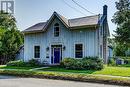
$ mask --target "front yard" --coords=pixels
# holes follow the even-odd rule
[[[77,73],[90,74],[94,75],[93,74],[95,75],[96,74],[104,75],[108,75],[119,76],[130,77],[130,67],[111,67],[105,66],[105,68],[101,70],[97,71],[93,70],[68,70],[63,68],[57,67],[53,67],[41,69],[39,70],[46,71],[60,72],[69,73]]]
[[[25,62],[21,60],[13,61],[9,61],[11,62],[7,63],[7,67],[6,65],[0,66],[0,74],[3,75],[12,75],[26,77],[27,77],[46,78],[67,80],[82,81],[93,82],[97,82],[104,83],[126,85],[130,85],[130,65],[123,65],[110,67],[110,66],[103,65],[103,64],[102,60],[98,58],[84,58],[81,60],[76,59],[72,58],[65,58],[60,64],[60,66],[56,66],[42,67],[40,67],[45,65],[40,65],[39,62],[33,59],[28,62]],[[60,68],[63,67],[65,68]]]
[[[56,67],[52,67],[37,69],[37,70],[33,68],[38,68],[36,67],[14,67],[4,66],[0,66],[0,74],[3,75],[12,75],[25,77],[29,77],[44,78],[58,79],[67,80],[81,81],[94,82],[111,84],[130,85],[130,68],[128,67],[111,67],[105,66],[105,68],[101,70],[97,71],[93,70],[69,70],[62,68],[58,67],[54,66]]]
[[[69,70],[56,66],[45,68],[43,68],[35,70],[35,71],[48,72],[55,72],[68,73],[83,74],[98,75],[106,75],[119,76],[126,77],[130,77],[130,67],[123,67],[125,66],[129,66],[127,65],[122,65],[124,66],[114,67],[105,66],[104,69],[97,71],[99,70],[95,71],[97,70]],[[4,69],[5,70],[9,69],[12,70],[10,69],[15,70],[13,69],[20,70],[31,70],[35,68],[39,68],[37,67],[17,67],[11,66],[13,67],[9,66],[3,65],[1,67],[0,65],[0,69]]]

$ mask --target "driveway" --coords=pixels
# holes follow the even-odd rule
[[[81,82],[70,81],[56,80],[44,79],[30,78],[21,78],[10,76],[0,76],[0,87],[125,87],[123,86],[108,85],[102,84],[93,83]]]

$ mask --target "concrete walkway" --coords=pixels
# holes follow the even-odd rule
[[[32,70],[36,70],[48,68],[50,67],[39,67],[41,68],[36,68],[30,69],[32,72]]]

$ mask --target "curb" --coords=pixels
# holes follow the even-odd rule
[[[119,78],[119,77],[117,78],[113,77],[105,78],[105,76],[89,75],[84,76],[81,74],[76,74],[78,75],[72,74],[65,74],[49,72],[44,72],[28,71],[12,71],[8,70],[6,71],[0,72],[1,75],[8,75],[22,77],[30,78],[30,77],[34,78],[49,79],[64,80],[76,81],[85,82],[97,83],[104,84],[118,85],[119,87],[119,85],[122,86],[130,86],[130,80],[127,78],[125,81],[124,79],[126,78]]]

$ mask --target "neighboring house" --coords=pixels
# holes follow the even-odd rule
[[[24,58],[24,45],[21,45],[19,48],[19,49],[16,54],[16,60],[23,60]]]
[[[125,53],[126,56],[130,57],[130,48],[128,48],[128,49]]]
[[[39,23],[34,25],[23,31],[24,35],[24,61],[27,61],[32,59],[36,59],[40,61],[42,64],[42,62],[46,62],[50,64],[58,64],[64,58],[70,57],[71,58],[81,58],[89,56],[95,57],[99,57],[104,59],[104,63],[107,63],[108,58],[107,45],[107,38],[109,35],[109,31],[107,19],[107,7],[106,4],[103,8],[103,14],[78,18],[72,19],[67,19],[59,14],[55,12],[52,15],[48,21]]]

